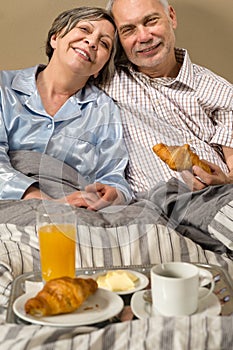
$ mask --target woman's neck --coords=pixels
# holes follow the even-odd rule
[[[54,116],[57,112],[68,99],[78,91],[84,87],[87,81],[78,81],[77,77],[63,71],[62,72],[58,70],[53,66],[49,64],[44,70],[38,73],[36,84],[37,84],[37,88],[41,98],[44,107],[46,111],[49,115]]]

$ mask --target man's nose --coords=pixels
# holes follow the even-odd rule
[[[152,36],[150,32],[150,29],[144,26],[140,26],[139,28],[138,26],[137,33],[137,38],[139,42],[149,42],[147,41],[151,40]]]

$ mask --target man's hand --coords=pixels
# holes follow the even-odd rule
[[[195,191],[200,190],[208,186],[215,185],[228,184],[233,183],[233,179],[230,175],[229,173],[228,177],[220,168],[220,167],[212,163],[205,161],[210,167],[212,171],[212,174],[209,174],[199,167],[197,166],[193,166],[192,171],[193,169],[193,174],[189,171],[183,171],[182,173],[182,177],[183,179],[192,191]]]

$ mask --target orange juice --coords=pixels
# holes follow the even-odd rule
[[[64,276],[75,277],[75,251],[76,233],[76,229],[74,225],[70,224],[48,224],[43,226],[39,227],[38,234],[39,234],[40,252],[41,267],[42,275],[42,279],[45,281],[55,278]]]

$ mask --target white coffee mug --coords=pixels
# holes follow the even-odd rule
[[[153,309],[161,314],[168,316],[189,315],[193,314],[197,309],[199,300],[202,300],[210,295],[214,288],[215,283],[212,275],[207,269],[200,268],[193,264],[184,262],[169,262],[167,263],[163,263],[152,267],[151,272],[152,305]],[[200,287],[203,287],[211,283],[210,289],[204,295],[199,296]]]

